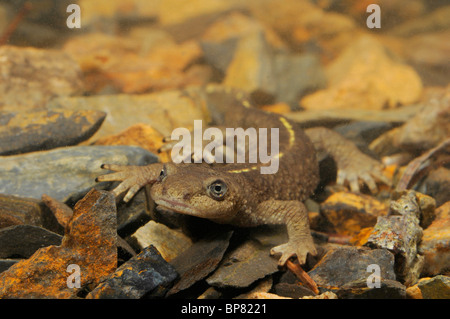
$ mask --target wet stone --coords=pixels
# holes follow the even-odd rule
[[[128,203],[121,201],[117,203],[118,217],[118,234],[124,238],[131,235],[138,229],[146,223],[151,220],[151,214],[148,210],[147,205],[147,199],[145,193],[145,189],[141,189]]]
[[[211,235],[194,243],[192,246],[172,260],[170,264],[175,267],[180,276],[179,280],[178,280],[167,294],[169,296],[177,293],[190,287],[207,276],[216,269],[219,263],[222,259],[225,252],[228,247],[230,239],[233,233],[231,230],[226,232],[222,232],[215,235]]]
[[[53,245],[39,249],[29,258],[19,262],[0,274],[0,298],[75,298],[84,291],[92,289],[116,269],[117,265],[116,228],[116,210],[114,197],[110,192],[92,190],[75,205],[73,216],[69,224],[60,246]],[[79,267],[80,281],[80,288],[71,287],[67,284],[70,273],[74,274],[77,265]],[[69,265],[76,266],[74,270],[68,270]]]
[[[276,246],[287,242],[287,234],[285,229],[281,227],[267,228],[263,227],[258,229],[252,229],[247,239],[235,249],[227,253],[218,268],[212,275],[208,277],[207,282],[214,287],[223,288],[231,287],[236,288],[242,288],[247,287],[257,280],[272,274],[278,271],[278,260],[270,255],[270,250]]]
[[[395,280],[396,276],[394,272],[394,256],[388,251],[384,249],[370,249],[355,247],[340,247],[329,250],[314,268],[308,272],[310,276],[316,283],[320,289],[339,289],[343,286],[350,283],[365,280],[373,273],[368,266],[375,264],[380,267],[380,277],[389,280]]]
[[[39,200],[30,198],[11,196],[0,194],[0,229],[5,227],[17,225],[28,224],[26,225],[44,226],[46,218],[46,214]]]
[[[343,192],[338,192],[330,196],[320,206],[320,212],[333,227],[338,234],[349,235],[353,235],[367,227],[371,227],[375,225],[379,216],[387,215],[388,207],[383,203],[368,195],[358,194]]]
[[[94,178],[107,172],[99,167],[105,163],[128,165],[143,165],[152,163],[157,161],[157,157],[150,153],[138,147],[128,146],[74,146],[49,151],[37,152],[21,155],[17,155],[0,158],[0,176],[2,176],[2,183],[0,187],[0,193],[29,197],[39,199],[44,193],[57,200],[64,202],[71,200],[75,201],[82,196],[93,187],[104,188],[111,183],[96,183]]]
[[[155,290],[163,290],[176,279],[178,275],[174,268],[164,260],[158,250],[152,246],[148,246],[140,253],[122,265],[111,275],[91,292],[87,295],[86,299],[138,299]]]
[[[9,155],[18,154],[35,151],[40,151],[65,146],[75,145],[91,137],[98,129],[105,118],[106,114],[99,111],[69,111],[46,110],[42,111],[22,112],[10,113],[12,112],[0,112],[0,155]]]
[[[398,281],[381,278],[377,287],[368,287],[367,279],[363,279],[353,282],[348,283],[342,286],[337,293],[339,299],[406,299],[406,287],[399,282]]]
[[[423,190],[422,192],[432,197],[436,200],[436,206],[442,206],[445,202],[450,201],[450,169],[444,167],[440,167],[430,173],[423,182],[419,190]]]
[[[79,94],[83,92],[83,84],[81,71],[77,63],[66,54],[55,50],[50,50],[27,47],[2,46],[0,49],[0,106],[9,105],[26,105],[32,107],[43,107],[52,98],[56,96],[69,96]]]
[[[419,281],[417,285],[420,290],[423,299],[450,299],[450,277],[441,275],[439,275],[432,278],[424,278]]]
[[[52,245],[60,245],[62,240],[62,236],[40,227],[31,225],[18,225],[16,226],[12,226],[0,229],[0,258],[10,258],[14,257],[27,258],[34,254],[38,249]]]

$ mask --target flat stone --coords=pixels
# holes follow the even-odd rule
[[[83,85],[82,74],[78,64],[66,54],[60,51],[27,47],[2,46],[0,49],[0,106],[9,105],[26,105],[32,107],[43,107],[52,98],[58,96],[69,96],[79,94],[83,92]]]
[[[19,262],[0,274],[0,298],[75,298],[84,291],[91,290],[116,269],[117,265],[116,228],[116,213],[115,200],[113,194],[105,191],[98,191],[94,189],[75,205],[73,217],[69,224],[60,246],[50,246],[39,249],[29,258]],[[74,283],[72,276],[77,274],[68,267],[72,265],[79,266],[80,287],[70,287],[67,282]]]
[[[0,229],[6,227],[17,225],[23,225],[23,224],[39,226],[43,226],[47,217],[40,201],[36,199],[6,195],[0,194]]]
[[[157,249],[165,260],[169,262],[177,256],[189,248],[192,244],[191,239],[178,230],[171,229],[163,224],[158,223],[151,220],[139,229],[130,237],[135,240],[138,246],[142,249],[151,245]]]
[[[156,289],[164,289],[177,278],[178,275],[174,268],[162,258],[157,249],[152,246],[148,246],[142,250],[139,254],[120,266],[117,270],[85,297],[89,299],[138,299],[142,297]]]
[[[39,199],[45,194],[59,201],[77,200],[93,187],[107,187],[111,183],[96,183],[94,178],[107,172],[99,167],[104,163],[128,165],[143,165],[152,163],[157,161],[156,156],[138,147],[128,146],[74,146],[47,151],[4,157],[0,157],[0,174],[3,182],[0,186],[0,193]]]
[[[195,242],[192,246],[172,260],[169,264],[173,265],[180,276],[179,280],[178,280],[167,294],[169,296],[186,289],[190,287],[197,282],[203,279],[216,269],[222,259],[225,252],[228,247],[230,239],[232,235],[233,231],[228,231],[226,232],[220,232]]]
[[[12,155],[35,151],[40,151],[65,146],[75,145],[91,137],[98,129],[105,118],[106,114],[99,111],[69,111],[46,110],[42,111],[20,112],[10,113],[12,112],[0,112],[0,155]]]
[[[163,91],[158,93],[135,95],[129,94],[107,95],[102,95],[86,97],[71,97],[54,99],[47,107],[52,108],[75,110],[81,110],[86,109],[102,111],[108,114],[100,130],[91,138],[91,142],[103,137],[117,134],[138,123],[148,124],[164,136],[170,136],[173,129],[180,127],[193,128],[194,120],[202,117],[201,107],[197,107],[196,103],[182,91]]]
[[[367,284],[367,280],[361,278],[361,280],[353,282],[348,283],[341,287],[336,293],[339,299],[406,299],[406,287],[399,282],[394,280],[384,279],[380,279],[379,287],[369,288]]]
[[[339,289],[349,283],[361,280],[366,280],[372,274],[369,265],[378,265],[380,268],[380,277],[387,280],[395,280],[396,276],[394,270],[394,256],[388,251],[384,249],[376,249],[372,250],[358,247],[343,247],[339,248],[334,248],[328,251],[315,267],[308,273],[320,288],[327,289]]]
[[[357,194],[345,192],[340,192],[330,195],[320,206],[320,212],[333,227],[338,234],[347,235],[354,235],[359,232],[364,228],[374,226],[377,222],[377,217],[387,215],[388,211],[388,207],[383,203],[370,196],[362,194]]]
[[[274,289],[275,293],[280,296],[292,298],[297,298],[295,299],[301,298],[305,296],[314,296],[314,293],[309,289],[303,286],[298,284],[280,283],[274,287]]]
[[[0,229],[0,258],[11,258],[13,257],[28,258],[35,253],[38,249],[52,245],[57,245],[61,244],[62,236],[37,226],[29,225],[18,225],[16,226],[12,226]]]
[[[206,279],[209,285],[220,288],[242,288],[250,286],[254,282],[278,271],[278,260],[270,255],[270,250],[276,246],[287,242],[287,234],[284,228],[268,228],[252,229],[250,235],[241,245],[227,253],[216,271]]]

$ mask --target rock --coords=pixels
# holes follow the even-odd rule
[[[378,217],[387,215],[388,211],[388,207],[383,203],[368,195],[358,194],[343,192],[339,192],[331,195],[320,205],[320,214],[325,217],[327,221],[331,223],[334,229],[338,234],[347,235],[354,235],[364,228],[374,226],[376,223]]]
[[[450,5],[440,7],[428,14],[424,16],[420,16],[415,19],[411,19],[402,24],[399,25],[391,31],[392,34],[400,36],[407,36],[416,35],[422,33],[445,30],[450,26],[447,16],[450,14]]]
[[[432,276],[444,273],[450,273],[450,202],[447,202],[440,206],[436,211],[436,217],[432,224],[424,230],[422,240],[419,246],[419,251],[425,258],[424,268],[422,273],[428,276]]]
[[[191,239],[179,231],[171,229],[163,224],[157,223],[151,220],[139,229],[130,237],[135,240],[138,246],[142,249],[150,245],[154,246],[165,260],[169,262],[186,250],[192,245]]]
[[[9,268],[13,265],[15,264],[20,260],[14,259],[0,259],[0,273],[7,270]]]
[[[423,152],[436,146],[450,136],[450,131],[449,127],[450,119],[450,86],[436,92],[431,92],[423,102],[419,103],[420,109],[414,116],[401,126],[385,133],[371,143],[370,148],[378,154],[383,155],[387,155],[402,150],[417,153]]]
[[[25,105],[31,107],[43,107],[52,98],[58,96],[69,96],[79,94],[83,92],[83,84],[81,71],[77,63],[66,54],[59,51],[40,49],[29,47],[24,48],[9,46],[2,46],[0,49],[0,106],[9,105]]]
[[[48,226],[50,218],[49,214],[45,211],[43,206],[39,200],[35,199],[4,195],[0,194],[0,229],[6,227],[27,224],[25,225],[44,226],[44,225]]]
[[[169,296],[177,293],[190,287],[198,281],[203,279],[216,269],[219,263],[222,259],[225,252],[228,247],[232,232],[231,230],[227,232],[220,232],[205,238],[196,242],[189,248],[172,260],[170,264],[175,267],[180,276],[179,280],[174,285],[169,291],[166,296]]]
[[[212,275],[207,278],[207,283],[215,287],[222,288],[242,288],[250,286],[254,282],[278,271],[278,260],[270,255],[270,251],[273,247],[287,242],[287,234],[285,228],[262,228],[252,229],[248,238],[236,248],[227,253],[216,271]]]
[[[297,54],[277,53],[274,58],[274,74],[277,84],[276,97],[276,101],[288,103],[291,107],[295,109],[300,98],[316,90],[325,88],[326,84],[326,77],[323,69],[320,63],[318,56],[311,54]]]
[[[0,158],[0,172],[3,182],[0,186],[0,193],[29,197],[39,199],[44,194],[63,202],[80,198],[84,194],[93,187],[105,187],[111,183],[97,184],[94,178],[108,172],[100,168],[101,164],[108,163],[130,165],[143,165],[156,162],[156,156],[140,148],[131,146],[74,146],[47,151],[4,157]]]
[[[73,215],[73,210],[68,206],[62,202],[56,200],[49,196],[45,194],[42,195],[42,200],[49,209],[50,209],[60,225],[65,229],[68,225]]]
[[[86,78],[86,88],[88,92],[97,94],[108,90],[117,93],[144,93],[158,90],[180,88],[191,84],[192,75],[188,77],[185,71],[189,65],[201,57],[202,52],[198,42],[192,41],[177,43],[167,34],[161,35],[161,31],[151,29],[146,32],[157,39],[152,41],[138,36],[128,35],[127,37],[109,36],[99,33],[79,36],[66,42],[63,50],[79,63]],[[161,36],[164,37],[165,41],[160,40]]]
[[[126,203],[121,201],[117,204],[118,216],[117,214],[118,222],[118,234],[125,238],[131,235],[139,228],[146,224],[152,217],[153,213],[151,209],[147,208],[147,197],[145,193],[145,188],[137,193],[130,202]]]
[[[440,206],[449,201],[450,201],[450,169],[443,167],[439,167],[431,172],[426,178],[419,189],[419,191],[432,197],[436,200],[436,206]]]
[[[233,58],[237,44],[240,38],[254,34],[263,34],[268,43],[273,47],[282,49],[284,45],[282,41],[274,31],[261,23],[254,18],[239,12],[235,11],[219,19],[210,26],[206,30],[202,36],[200,42],[204,55],[206,61],[224,74]]]
[[[253,293],[246,295],[244,299],[291,299],[293,298],[279,296],[273,293],[263,292],[256,292],[254,293]]]
[[[96,1],[95,6],[91,1],[85,0],[79,0],[78,3],[82,10],[82,22],[83,28],[96,29],[104,27],[108,22],[112,24],[115,22],[117,24],[124,21],[131,21],[138,22],[156,18],[157,17],[161,1],[149,1],[135,0],[124,2],[120,0],[102,0]]]
[[[379,283],[380,287],[369,288],[367,284],[367,280],[363,279],[348,283],[342,286],[337,293],[339,299],[406,299],[406,287],[397,281],[393,280],[385,279],[381,278]]]
[[[151,152],[157,154],[159,149],[164,145],[163,140],[164,136],[150,126],[145,124],[135,124],[124,131],[116,135],[103,137],[94,142],[94,145],[131,145],[138,146]],[[169,154],[165,153],[159,153],[158,156],[162,162],[166,162],[170,161]]]
[[[444,41],[450,36],[448,29],[444,29],[436,32],[432,32],[423,34],[419,34],[405,39],[401,54],[407,59],[408,63],[416,69],[422,80],[425,86],[444,86],[448,85],[448,81],[446,75],[450,69],[447,58],[450,53],[450,48],[448,41]]]
[[[418,283],[412,287],[408,288],[408,293],[410,298],[415,299],[450,299],[450,277],[441,275],[439,275],[432,278],[424,278],[420,279]]]
[[[41,111],[6,113],[0,113],[0,151],[0,155],[10,155],[42,150],[52,149],[58,147],[75,145],[91,137],[98,129],[105,118],[106,114],[99,111],[69,111],[46,110]]]
[[[181,41],[199,36],[210,25],[232,9],[239,6],[233,1],[220,0],[216,1],[199,0],[195,0],[189,3],[179,0],[168,0],[160,2],[161,4],[158,17],[162,27],[173,35],[177,41]]]
[[[234,56],[227,69],[223,83],[226,86],[241,89],[251,94],[257,104],[267,104],[271,102],[277,93],[277,87],[274,80],[275,72],[273,64],[273,55],[263,34],[261,32],[244,36],[238,41]]]
[[[70,110],[79,110],[83,109],[98,110],[108,114],[101,128],[90,140],[95,140],[105,136],[113,135],[125,130],[137,123],[141,123],[149,125],[164,136],[170,136],[173,130],[178,127],[184,127],[189,128],[193,127],[195,119],[203,118],[201,109],[184,91],[165,91],[156,93],[137,95],[102,95],[87,97],[78,97],[54,99],[49,105],[50,108],[62,108]]]
[[[325,292],[319,295],[315,296],[305,296],[300,299],[338,299],[338,296],[332,292],[328,291]]]
[[[386,217],[382,216],[378,217],[377,223],[368,239],[366,246],[387,249],[393,253],[396,257],[396,269],[397,278],[403,281],[407,285],[413,284],[417,279],[420,269],[415,269],[416,277],[411,277],[411,270],[417,267],[416,263],[420,262],[419,266],[423,264],[421,260],[417,255],[418,251],[417,246],[421,239],[423,234],[423,230],[420,226],[420,221],[421,211],[420,204],[414,191],[406,191],[396,200],[391,202],[390,211],[390,215]]]
[[[331,109],[367,109],[378,110],[386,108],[394,108],[400,105],[407,105],[418,101],[422,92],[422,84],[418,75],[410,66],[399,63],[390,58],[384,47],[376,39],[369,36],[362,36],[355,41],[327,67],[326,72],[329,85],[327,89],[318,91],[305,97],[300,101],[300,105],[307,109],[318,109],[324,110]]]
[[[316,283],[320,289],[329,289],[338,290],[345,285],[350,283],[364,280],[367,281],[372,272],[369,267],[371,265],[378,265],[380,270],[380,278],[387,280],[395,280],[396,276],[394,272],[394,257],[391,253],[384,249],[368,249],[356,247],[337,247],[329,250],[314,268],[308,272],[310,276]]]
[[[28,258],[35,253],[38,249],[52,245],[61,245],[62,236],[40,227],[31,225],[17,225],[0,229],[0,258]]]
[[[378,110],[355,109],[351,110],[336,110],[332,109],[326,110],[305,110],[287,113],[286,112],[285,116],[297,122],[301,123],[303,127],[323,126],[332,128],[341,125],[345,125],[352,121],[372,121],[388,123],[395,125],[402,124],[415,115],[421,107],[421,105],[411,105],[407,106],[402,106],[396,109]]]
[[[114,196],[110,192],[93,190],[75,205],[73,217],[69,224],[60,246],[50,246],[37,250],[30,258],[19,262],[0,274],[0,298],[74,298],[85,291],[90,290],[103,280],[117,268],[116,228],[116,212]],[[70,288],[71,284],[76,284],[77,265],[79,269],[80,287]],[[75,264],[75,270],[67,267]]]
[[[274,289],[276,294],[280,296],[292,298],[296,299],[301,298],[307,296],[314,296],[314,293],[309,289],[303,286],[298,284],[280,283],[274,287]]]
[[[164,289],[176,279],[178,275],[174,268],[163,259],[156,248],[150,246],[143,249],[142,252],[123,264],[111,275],[86,296],[87,299],[138,299],[155,290]]]

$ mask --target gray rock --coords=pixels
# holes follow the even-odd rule
[[[388,280],[395,280],[396,276],[394,270],[394,256],[388,251],[384,249],[377,249],[371,250],[366,248],[356,247],[342,247],[329,250],[316,266],[308,273],[320,288],[333,289],[338,289],[349,283],[359,281],[366,281],[373,274],[371,270],[372,265],[379,266],[380,274],[380,278]]]
[[[56,50],[39,49],[31,47],[2,46],[0,49],[0,55],[2,58],[0,65],[0,106],[9,105],[23,105],[35,107],[43,107],[52,98],[56,96],[67,96],[79,94],[83,92],[83,88],[82,73],[78,63],[64,53]]]
[[[85,194],[93,187],[100,188],[106,188],[111,183],[96,183],[94,178],[108,172],[100,168],[103,163],[129,165],[146,165],[157,161],[157,157],[151,153],[138,147],[130,146],[75,146],[47,151],[4,157],[0,157],[0,193],[39,199],[44,193],[57,200],[65,202],[69,200],[75,201]]]
[[[27,258],[34,254],[38,249],[52,245],[60,245],[62,240],[62,236],[37,226],[27,225],[18,225],[16,226],[12,226],[0,229],[0,258],[7,258],[16,257]]]
[[[162,258],[157,249],[152,246],[148,246],[140,253],[119,267],[110,277],[95,288],[92,292],[87,295],[87,299],[138,299],[151,292],[159,287],[166,287],[176,279],[178,275],[174,268]]]
[[[348,283],[343,286],[337,291],[337,295],[339,299],[406,299],[406,287],[397,281],[386,279],[380,279],[379,287],[375,287],[371,288],[367,286],[367,282],[363,279],[353,282]]]
[[[249,237],[243,243],[233,250],[227,253],[217,270],[207,279],[208,284],[216,287],[223,288],[227,287],[240,288],[248,287],[257,280],[265,277],[278,271],[278,260],[270,255],[270,251],[273,247],[287,242],[287,234],[285,228],[281,227],[262,227],[251,230]]]
[[[75,145],[91,137],[99,128],[106,116],[105,112],[95,111],[67,111],[46,110],[42,111],[20,112],[0,112],[0,155],[12,155],[35,151],[40,151],[65,146]]]
[[[179,255],[170,262],[175,268],[180,275],[180,279],[171,289],[166,295],[169,296],[191,287],[195,283],[203,279],[216,269],[219,263],[222,259],[225,252],[228,247],[230,239],[233,233],[231,230],[227,232],[220,232],[214,235],[209,236],[196,242],[188,249],[183,253]]]

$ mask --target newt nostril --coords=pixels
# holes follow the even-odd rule
[[[187,193],[183,195],[183,200],[187,201],[188,200],[193,196],[189,193]]]

